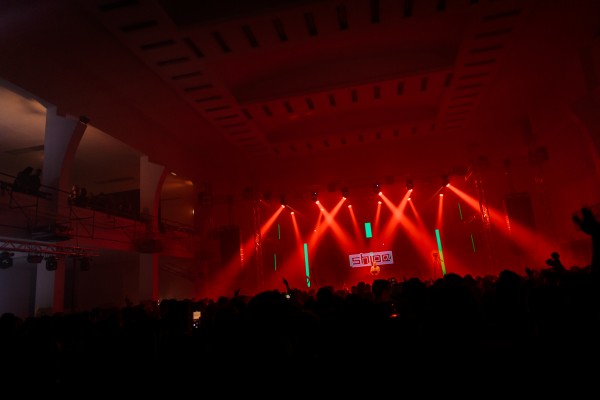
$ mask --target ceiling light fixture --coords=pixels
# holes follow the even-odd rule
[[[4,269],[7,268],[11,267],[13,265],[13,261],[12,256],[13,258],[14,253],[4,251],[0,253],[0,268]]]
[[[47,256],[46,259],[45,267],[47,271],[54,271],[57,269],[58,265],[57,259],[55,256],[49,255],[51,256]]]

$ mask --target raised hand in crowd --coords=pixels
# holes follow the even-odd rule
[[[592,254],[591,267],[592,277],[598,282],[600,271],[600,223],[598,222],[591,209],[584,207],[581,210],[581,216],[575,214],[572,218],[573,220],[583,232],[591,236],[592,240]]]

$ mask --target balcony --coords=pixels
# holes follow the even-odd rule
[[[68,200],[68,193],[50,189],[39,195],[12,191],[12,183],[0,180],[0,236],[20,241],[44,242],[69,246],[80,246],[162,254],[175,257],[194,258],[198,245],[198,237],[193,227],[162,219],[158,223],[158,229],[152,229],[152,216],[118,207],[110,207],[105,203],[89,199],[85,202],[77,203]]]

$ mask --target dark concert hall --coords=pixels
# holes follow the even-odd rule
[[[481,382],[502,375],[505,381],[531,383],[533,370],[550,382],[556,371],[587,383],[588,362],[597,363],[600,351],[600,1],[590,0],[2,0],[0,6],[0,350],[13,383],[34,381],[59,393],[100,382],[111,388],[133,386],[132,374],[142,374],[159,387],[215,388],[223,376],[254,379],[246,389],[261,394],[271,373],[294,389],[313,391],[293,378],[348,389],[357,373],[373,368],[399,386],[440,375]],[[221,397],[241,387],[224,385]]]

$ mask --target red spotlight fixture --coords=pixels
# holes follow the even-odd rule
[[[285,208],[286,206],[285,196],[284,198],[283,194],[280,198],[280,203],[282,208]]]
[[[408,191],[413,190],[414,186],[413,180],[411,178],[407,178],[406,183],[406,188]]]
[[[450,185],[449,180],[449,176],[447,175],[443,175],[442,178],[442,186],[444,187],[448,187]]]
[[[345,199],[347,199],[349,194],[349,192],[348,188],[343,188],[342,191],[342,197]]]

